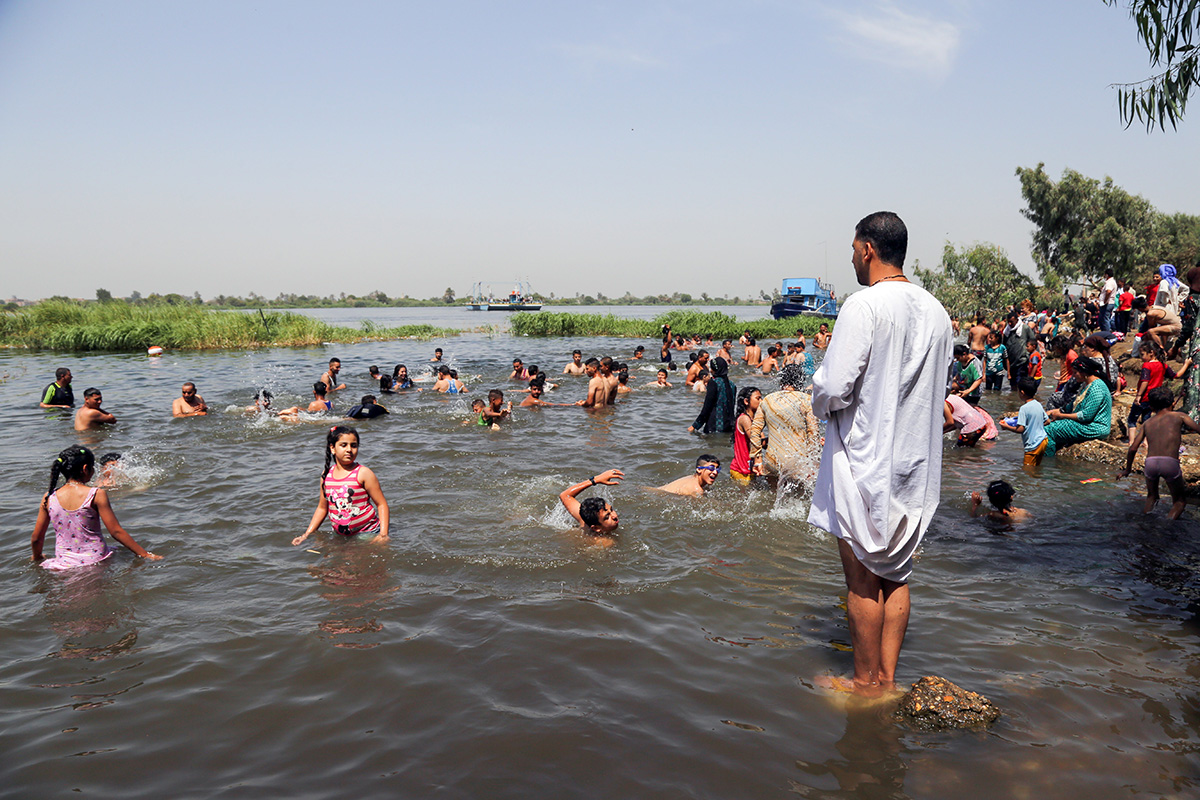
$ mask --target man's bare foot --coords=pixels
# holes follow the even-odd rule
[[[855,687],[852,678],[825,674],[816,677],[813,681],[813,685],[818,688],[846,694],[854,693]]]

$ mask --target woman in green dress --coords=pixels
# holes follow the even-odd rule
[[[1092,358],[1081,355],[1072,365],[1073,370],[1085,384],[1078,394],[1072,412],[1066,413],[1059,409],[1053,409],[1047,414],[1052,421],[1044,427],[1048,438],[1046,455],[1054,455],[1058,447],[1090,440],[1106,440],[1111,432],[1112,396],[1106,384],[1100,377],[1105,371],[1103,364]]]

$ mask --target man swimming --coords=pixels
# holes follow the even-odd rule
[[[577,496],[587,489],[598,484],[617,485],[624,477],[623,471],[610,469],[583,482],[567,488],[559,496],[560,501],[572,517],[579,522],[582,529],[593,538],[592,542],[605,548],[615,544],[615,534],[618,527],[618,515],[614,508],[603,498],[590,497],[581,502],[577,500]]]
[[[697,457],[694,474],[676,480],[663,486],[657,487],[657,490],[673,494],[696,497],[702,497],[714,483],[719,473],[720,461],[707,453]]]
[[[191,382],[185,382],[181,388],[181,397],[174,399],[172,406],[172,417],[184,417],[206,415],[209,407],[198,393],[195,384]]]
[[[308,413],[317,413],[331,411],[333,410],[333,403],[326,399],[327,392],[327,388],[324,382],[318,381],[313,384],[313,391],[314,399],[307,408]]]
[[[572,361],[564,366],[561,374],[579,375],[583,375],[585,371],[582,359],[581,350],[575,349],[572,354]]]
[[[330,358],[328,365],[328,370],[321,376],[320,380],[327,385],[327,391],[334,391],[346,388],[345,383],[337,384],[337,378],[341,368],[341,361],[337,358]]]
[[[102,395],[100,390],[94,387],[84,390],[84,405],[75,413],[74,430],[81,431],[98,428],[103,425],[117,423],[115,416],[101,409]]]
[[[705,350],[700,350],[696,358],[689,367],[685,379],[685,386],[691,387],[695,382],[700,372],[706,369],[709,361],[709,353]]]

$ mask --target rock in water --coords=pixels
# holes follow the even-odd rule
[[[923,729],[969,728],[986,726],[1000,717],[1000,710],[986,698],[975,692],[968,691],[941,677],[927,676],[916,682],[900,701],[896,713],[898,719],[914,724]]]

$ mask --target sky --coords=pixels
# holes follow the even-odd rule
[[[1200,213],[1200,106],[1173,132],[1121,126],[1113,83],[1142,80],[1153,72],[1126,9],[1094,0],[1075,2],[956,0],[737,0],[342,2],[0,0],[0,298],[148,294],[310,294],[467,295],[475,281],[526,281],[541,294],[671,294],[749,296],[778,288],[783,278],[822,277],[842,295],[856,288],[849,257],[854,224],[873,210],[895,210],[910,228],[909,265],[936,266],[945,244],[997,243],[1023,271],[1034,273],[1016,168],[1044,164],[1054,178],[1067,168],[1114,182],[1168,212]]]

